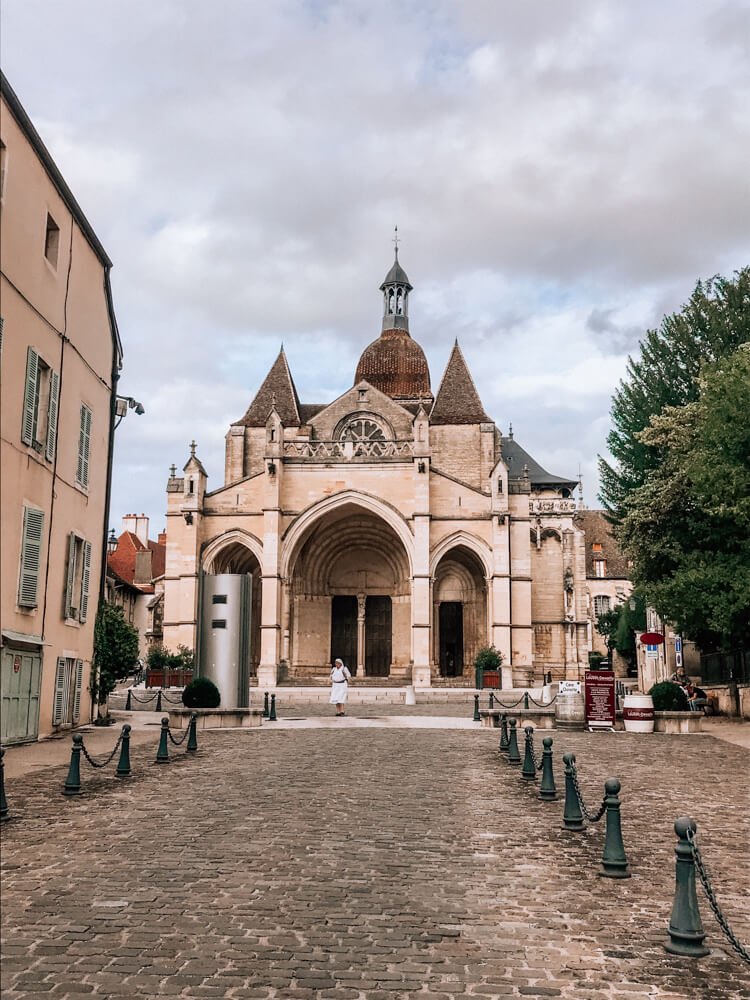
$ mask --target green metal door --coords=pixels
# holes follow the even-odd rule
[[[0,741],[4,744],[20,743],[35,740],[38,735],[38,726],[41,668],[41,655],[6,647],[2,652],[2,658],[0,666],[0,689],[1,695],[0,718]]]

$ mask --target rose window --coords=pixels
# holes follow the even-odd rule
[[[355,442],[385,441],[386,439],[382,428],[377,422],[368,418],[360,417],[352,420],[346,425],[341,433],[341,440]]]

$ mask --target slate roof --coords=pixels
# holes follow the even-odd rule
[[[522,478],[524,466],[528,467],[529,478],[532,486],[549,487],[567,487],[572,489],[577,485],[577,481],[549,473],[511,437],[502,437],[502,452],[504,460],[508,467],[510,480]]]
[[[629,578],[630,572],[627,558],[620,548],[612,533],[611,526],[607,520],[604,512],[600,510],[583,510],[576,515],[576,519],[583,529],[586,537],[586,577],[591,578],[597,578],[594,569],[594,552],[592,546],[599,543],[602,547],[601,552],[595,555],[606,560],[607,571],[603,579],[618,579]]]
[[[408,277],[400,264],[396,255],[394,262],[380,287],[383,291],[388,284],[400,284],[406,286],[407,290],[412,290],[412,286],[409,281]]]
[[[264,381],[243,417],[234,424],[255,427],[265,426],[270,412],[274,404],[284,426],[299,426],[302,422],[300,412],[300,403],[283,348],[282,348]]]
[[[491,419],[486,413],[463,355],[456,340],[429,417],[431,425],[492,423]]]
[[[311,404],[307,403],[299,403],[300,418],[302,423],[307,424],[316,415],[326,408],[330,404],[316,403]]]

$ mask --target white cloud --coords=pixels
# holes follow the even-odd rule
[[[708,0],[701,4],[567,0],[529,4],[508,0],[382,0],[277,0],[273,4],[230,0],[212,6],[193,0],[135,0],[102,8],[96,0],[6,0],[3,6],[3,66],[115,264],[115,303],[126,352],[122,387],[145,403],[147,414],[119,428],[113,514],[138,507],[161,518],[166,467],[183,463],[194,435],[215,487],[223,476],[223,436],[229,422],[241,415],[283,342],[304,401],[325,401],[351,385],[359,353],[380,331],[379,284],[390,263],[392,226],[400,224],[403,260],[413,282],[412,332],[426,350],[435,389],[454,338],[459,337],[488,411],[542,462],[568,475],[583,467],[589,501],[595,502],[595,453],[604,449],[610,395],[641,332],[688,298],[696,279],[746,264],[750,247],[745,151],[750,143],[747,8],[740,0]]]

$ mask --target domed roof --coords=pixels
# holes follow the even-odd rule
[[[405,398],[414,399],[431,394],[429,368],[422,348],[410,337],[407,331],[400,329],[390,329],[383,332],[379,338],[367,346],[361,355],[356,371],[355,384],[364,379],[382,392],[394,398]]]

